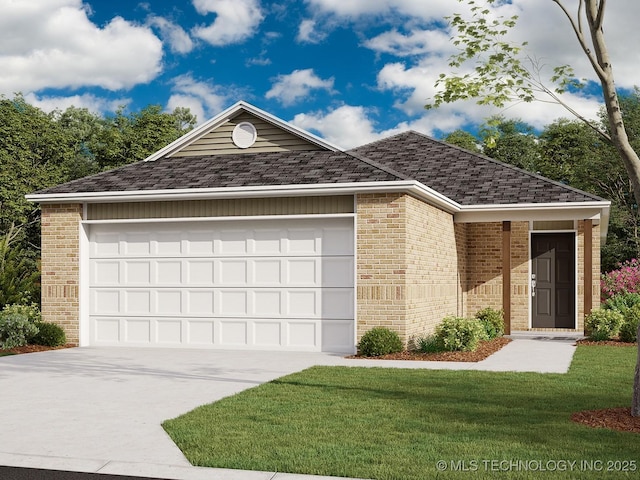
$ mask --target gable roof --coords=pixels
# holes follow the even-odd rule
[[[258,119],[262,122],[275,126],[282,131],[307,143],[316,149],[334,151],[340,151],[341,149],[327,141],[278,118],[254,106],[243,101],[239,101],[213,118],[204,123],[153,154],[146,158],[145,161],[154,161],[158,159],[179,154],[202,139],[210,133],[220,128],[224,125],[240,115],[244,114],[248,114]]]
[[[584,192],[502,162],[436,140],[414,131],[409,131],[350,150],[349,153],[367,158],[396,171],[401,175],[418,181],[462,205],[530,204],[603,201],[600,197]]]

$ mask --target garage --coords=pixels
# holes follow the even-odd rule
[[[352,216],[330,217],[319,218],[197,219],[125,222],[99,222],[86,225],[88,232],[88,336],[90,346],[135,346],[294,350],[301,351],[353,352],[355,340],[354,301],[354,229]]]

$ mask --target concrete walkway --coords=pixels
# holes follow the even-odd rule
[[[316,365],[328,365],[398,368],[451,369],[555,373],[564,373],[568,370],[575,348],[576,336],[553,337],[546,334],[513,334],[513,341],[488,359],[478,363],[363,360],[318,353],[258,352],[171,349],[79,348],[5,357],[0,357],[0,391],[3,397],[0,412],[0,465],[190,480],[209,479],[289,480],[318,479],[322,477],[280,473],[199,468],[192,467],[161,427],[162,422],[195,408],[279,377]]]

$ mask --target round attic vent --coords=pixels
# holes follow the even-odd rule
[[[251,147],[255,142],[257,138],[257,131],[255,127],[252,123],[246,122],[241,122],[233,128],[232,137],[233,143],[239,148],[243,149]]]

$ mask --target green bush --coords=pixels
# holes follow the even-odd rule
[[[627,309],[623,314],[624,320],[619,331],[619,337],[622,342],[637,342],[637,332],[640,321],[640,304],[637,304]]]
[[[489,307],[479,311],[475,314],[475,318],[483,325],[487,339],[493,339],[502,336],[504,333],[504,319],[502,310],[497,310]]]
[[[442,322],[436,327],[436,336],[442,349],[448,351],[474,351],[481,340],[486,338],[486,333],[484,327],[478,320],[452,316],[444,318]]]
[[[34,323],[41,322],[41,313],[39,307],[35,304],[26,305],[22,304],[11,304],[5,306],[0,314],[0,316],[18,314],[27,317],[29,321]]]
[[[37,322],[35,325],[39,328],[37,333],[28,340],[30,344],[40,345],[52,347],[61,346],[66,343],[66,336],[64,330],[59,325],[45,322]]]
[[[415,342],[415,346],[416,350],[422,353],[435,353],[443,351],[443,348],[439,340],[439,338],[435,335],[426,335],[418,338]]]
[[[25,315],[17,313],[5,313],[4,311],[0,313],[0,349],[9,349],[26,345],[29,338],[33,337],[38,331],[38,327]]]
[[[358,345],[359,354],[365,356],[379,356],[387,354],[399,352],[403,350],[404,346],[397,333],[385,327],[374,327],[363,335]]]
[[[613,296],[607,300],[602,304],[602,308],[610,310],[616,310],[624,315],[627,310],[632,307],[636,305],[640,304],[640,293],[621,293]]]
[[[596,341],[608,340],[617,336],[624,319],[623,315],[619,311],[599,308],[594,310],[586,317],[585,322],[586,332],[589,338]]]

